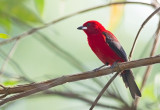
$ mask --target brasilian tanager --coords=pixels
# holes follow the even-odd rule
[[[84,25],[79,27],[76,29],[82,30],[86,33],[89,45],[92,50],[101,61],[106,65],[112,65],[116,62],[124,62],[128,61],[127,56],[123,48],[115,36],[109,31],[104,28],[99,22],[92,20],[82,24]],[[135,99],[136,95],[137,96],[141,97],[141,93],[134,79],[134,77],[131,70],[124,70],[121,74],[121,75],[126,86],[127,87],[129,87],[130,92],[133,98]]]

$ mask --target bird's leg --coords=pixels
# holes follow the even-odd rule
[[[117,66],[118,66],[118,72],[121,72],[121,70],[119,66],[118,61],[116,61],[109,67],[112,69]]]
[[[103,65],[93,70],[93,71],[97,71],[104,67],[110,65],[107,63]]]
[[[119,64],[118,63],[117,61],[116,61],[109,67],[112,69]]]

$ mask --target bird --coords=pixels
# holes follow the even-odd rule
[[[88,43],[91,49],[96,55],[105,65],[112,66],[116,63],[122,62],[126,62],[128,61],[127,56],[125,51],[118,40],[114,35],[114,34],[107,30],[106,30],[102,24],[95,20],[92,20],[85,22],[83,25],[77,28],[78,30],[82,30],[86,33],[87,37]],[[134,99],[137,97],[141,97],[141,93],[134,79],[133,73],[132,70],[128,69],[121,72],[121,75],[126,87],[129,88],[132,98]]]

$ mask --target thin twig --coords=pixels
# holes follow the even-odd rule
[[[158,28],[156,32],[156,36],[154,41],[150,55],[150,57],[154,56],[157,48],[158,46],[159,39],[160,33],[160,21],[159,24]],[[144,75],[142,83],[140,89],[142,91],[145,85],[149,75],[151,67],[153,66],[151,65],[149,66],[148,66]]]
[[[10,58],[10,63],[15,70],[18,70],[17,74],[18,73],[19,73],[23,74],[23,78],[25,75],[25,79],[27,77],[29,79],[24,71],[20,66],[14,59]],[[8,55],[1,49],[0,50],[1,56],[4,60],[6,58],[4,57]],[[3,72],[6,74],[2,74],[8,77],[8,76],[12,76],[11,75],[10,73]],[[20,77],[21,77],[21,76],[20,75]]]
[[[89,110],[93,110],[93,109],[97,103],[100,98],[109,86],[112,82],[117,76],[117,75],[121,73],[117,72],[107,83],[100,92],[93,103],[92,104],[92,105]]]
[[[98,6],[90,8],[83,10],[70,14],[58,19],[54,20],[51,22],[47,23],[42,26],[35,28],[30,29],[30,30],[25,32],[21,34],[11,38],[12,39],[7,39],[0,42],[0,45],[3,45],[11,42],[15,40],[18,40],[25,37],[30,35],[40,30],[50,26],[63,20],[67,19],[76,15],[84,13],[90,11],[97,9],[103,8],[109,6],[113,5],[126,4],[141,4],[149,6],[152,6],[153,8],[153,5],[148,3],[140,2],[114,2],[116,3],[112,3]]]
[[[41,33],[37,33],[41,35],[39,36],[34,38],[38,41],[40,42],[44,42],[41,44],[45,46],[49,48],[46,48],[52,50],[51,52],[53,52],[53,53],[58,55],[59,56],[64,60],[68,62],[66,63],[68,63],[74,67],[81,71],[85,71],[86,69],[80,61],[68,52],[67,51],[63,49],[55,43],[50,39],[45,36],[45,35]],[[54,48],[55,51],[53,51]]]
[[[1,67],[0,71],[0,75],[3,74],[4,71],[9,61],[14,53],[15,50],[18,43],[18,40],[16,40],[16,41],[12,47],[5,60]]]
[[[87,104],[91,104],[94,102],[92,101],[91,100],[81,96],[81,95],[74,93],[69,93],[71,92],[67,93],[69,92],[55,91],[44,91],[45,94],[53,95],[57,95],[70,98],[75,99],[76,99],[89,103]],[[103,104],[97,103],[97,106],[108,108],[116,109],[119,110],[119,108],[117,107],[105,104]]]
[[[150,55],[150,57],[154,56],[157,48],[158,47],[158,43],[160,34],[160,22],[159,20],[159,24],[155,34],[155,39],[153,43],[152,49]],[[142,79],[143,79],[141,85],[140,90],[142,94],[142,92],[143,90],[147,80],[151,72],[152,66],[153,65],[149,65],[146,70],[144,75]],[[137,108],[139,101],[140,98],[137,98],[135,101],[135,108]]]
[[[127,108],[132,108],[130,106],[125,99],[122,98],[121,95],[114,94],[113,92],[108,92],[107,98],[108,96],[108,98],[112,98],[116,100],[117,100],[123,104],[125,104],[123,105]],[[121,110],[131,110],[129,109],[122,109],[121,107]]]
[[[136,42],[141,31],[144,26],[155,14],[159,12],[160,8],[160,7],[158,8],[151,14],[150,14],[142,24],[137,34],[131,49],[129,56],[128,60],[129,58],[129,62],[131,58],[135,47]]]
[[[160,7],[160,3],[156,0],[151,0],[152,3],[151,3],[154,7],[155,9]],[[160,13],[159,14],[160,16]]]
[[[110,74],[111,73],[116,72],[120,70],[124,70],[138,67],[143,66],[152,65],[150,64],[160,63],[160,55],[157,56],[148,58],[147,58],[139,60],[128,62],[119,63],[118,66],[113,67],[115,68],[106,68],[95,72],[95,71],[84,72],[79,74],[68,75],[53,79],[43,82],[30,84],[18,86],[16,87],[8,88],[7,91],[8,94],[15,93],[19,92],[19,94],[11,96],[6,98],[1,101],[0,102],[0,106],[8,102],[19,99],[23,97],[24,97],[40,92],[56,86],[64,84],[68,82],[72,82],[87,79],[97,77]],[[0,90],[1,95],[2,94],[5,94],[6,91],[2,90]],[[20,91],[15,91],[18,90]],[[20,93],[21,92],[23,93]]]

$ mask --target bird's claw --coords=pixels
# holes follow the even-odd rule
[[[97,68],[93,70],[95,72],[99,70],[99,68]]]
[[[103,65],[93,70],[95,72],[108,65]]]
[[[119,66],[118,61],[114,62],[110,67],[112,69],[117,66],[118,68],[119,73],[121,70]]]
[[[113,63],[110,67],[112,69],[119,64],[118,63],[117,61]]]

